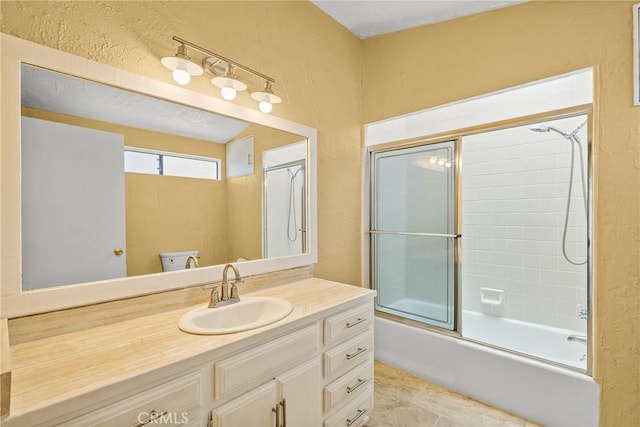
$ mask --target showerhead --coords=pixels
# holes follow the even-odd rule
[[[561,135],[567,139],[571,138],[572,134],[567,134],[554,127],[545,125],[546,124],[537,124],[530,127],[529,126],[529,130],[537,132],[548,132],[553,131]]]
[[[530,127],[528,128],[532,131],[537,132],[549,132],[550,130],[551,129],[547,126],[543,124],[537,124]]]

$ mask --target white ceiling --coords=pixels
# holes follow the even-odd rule
[[[226,143],[247,127],[249,123],[194,108],[106,85],[23,64],[21,72],[21,97],[23,106],[72,115],[101,121],[215,142]]]
[[[361,39],[373,36],[452,19],[463,16],[512,5],[526,1],[527,0],[373,0],[310,0],[318,7]]]

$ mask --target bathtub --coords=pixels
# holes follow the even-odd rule
[[[515,351],[531,355],[582,370],[586,370],[586,344],[579,342],[571,342],[566,339],[572,335],[585,335],[584,333],[563,329],[539,325],[521,321],[464,310],[462,319],[463,337],[500,347],[508,348]]]
[[[590,377],[584,374],[526,357],[495,349],[481,344],[410,326],[384,318],[375,317],[375,358],[381,361],[396,366],[451,389],[481,401],[547,426],[597,426],[599,415],[599,385]],[[524,322],[511,321],[478,313],[467,312],[462,315],[466,335],[472,334],[476,340],[489,332],[496,343],[495,325],[491,322],[509,322],[501,339],[518,337],[521,345],[542,341],[548,344],[559,338],[552,336],[559,331]],[[553,344],[547,345],[553,354],[546,356],[560,363],[569,364],[584,353],[584,346],[578,343],[570,343],[577,345],[556,353]],[[483,332],[479,330],[472,331],[483,322],[490,327]],[[550,329],[550,334],[545,335],[545,329]],[[523,347],[517,351],[528,352]],[[559,339],[566,340],[566,334]]]

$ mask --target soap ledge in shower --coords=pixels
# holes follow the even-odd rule
[[[480,300],[481,304],[486,304],[494,306],[504,306],[504,291],[500,289],[480,287]]]

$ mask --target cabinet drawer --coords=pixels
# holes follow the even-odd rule
[[[214,367],[214,394],[217,399],[229,393],[236,391],[244,386],[275,376],[280,371],[301,362],[315,353],[320,347],[319,327],[316,323],[305,328],[233,356],[216,363]]]
[[[324,368],[325,378],[329,378],[346,371],[361,363],[369,357],[373,352],[374,336],[372,330],[337,346],[329,350],[324,353]]]
[[[174,380],[133,396],[129,398],[102,408],[62,424],[64,426],[135,426],[147,424],[152,425],[159,424],[171,426],[178,425],[198,425],[198,420],[201,395],[200,372],[190,374],[178,379]]]
[[[373,358],[369,357],[363,364],[348,372],[324,388],[324,408],[325,412],[329,412],[337,407],[349,402],[360,396],[373,382],[374,378],[374,365]]]
[[[343,409],[327,419],[324,424],[324,427],[358,427],[364,424],[368,419],[373,407],[373,385],[369,385],[357,400],[354,401]]]
[[[374,312],[372,304],[366,304],[336,315],[329,317],[324,320],[324,341],[325,345],[333,344],[338,342],[344,338],[355,335],[368,329],[373,321]]]

